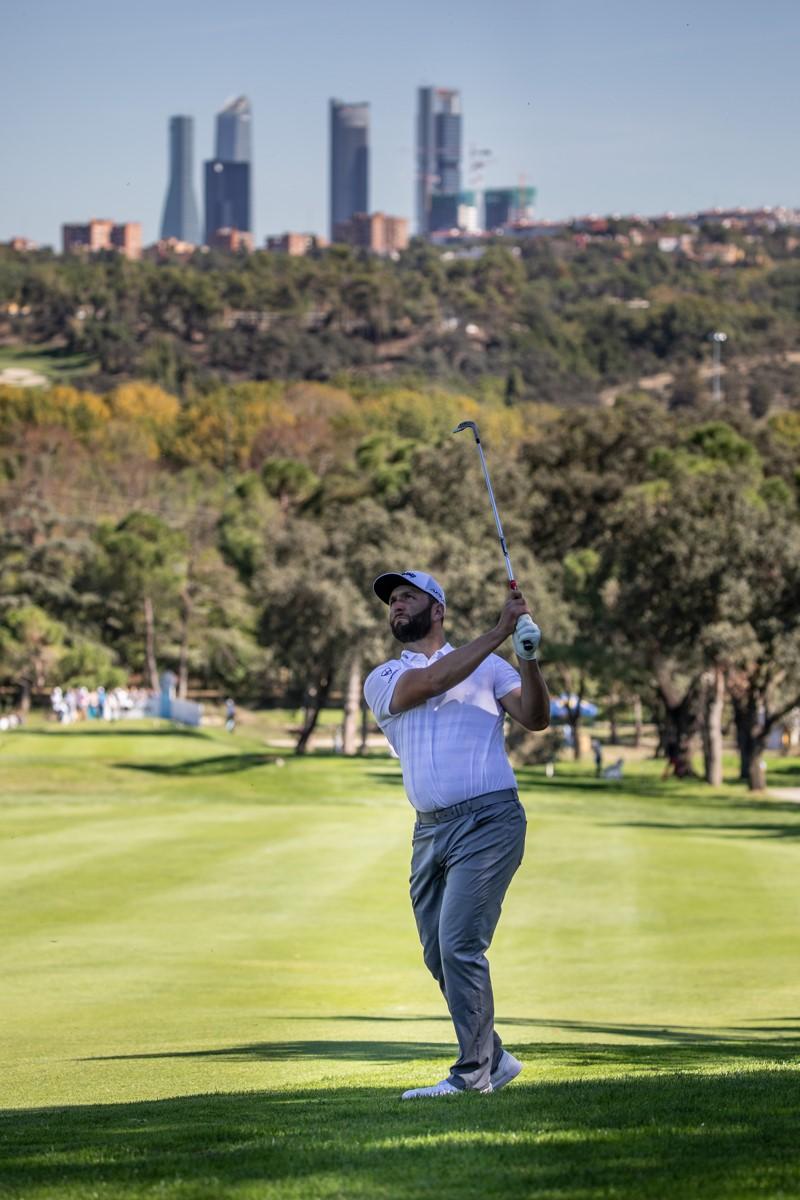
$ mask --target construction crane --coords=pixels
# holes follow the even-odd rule
[[[469,148],[469,182],[471,187],[482,187],[484,180],[484,172],[486,167],[492,159],[493,155],[491,149],[487,148],[480,149],[472,143]]]

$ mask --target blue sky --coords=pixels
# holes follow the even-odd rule
[[[142,221],[148,243],[158,232],[166,186],[168,117],[179,112],[195,116],[196,195],[201,205],[200,163],[212,153],[214,114],[231,95],[247,93],[254,110],[255,221],[257,238],[287,229],[327,231],[327,99],[371,101],[371,208],[412,217],[415,89],[423,83],[462,89],[465,143],[493,151],[483,180],[488,187],[525,181],[538,187],[540,217],[557,218],[586,213],[687,211],[715,205],[800,204],[800,161],[797,124],[800,112],[800,4],[793,0],[736,7],[716,0],[656,4],[645,0],[550,0],[408,0],[396,3],[227,0],[18,0],[5,6],[0,57],[0,240],[18,234],[59,245],[61,222],[99,216]]]

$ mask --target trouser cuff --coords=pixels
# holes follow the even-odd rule
[[[466,1086],[462,1077],[452,1073],[448,1077],[448,1082],[454,1087],[461,1091],[466,1090]]]

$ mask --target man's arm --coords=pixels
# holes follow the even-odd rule
[[[404,672],[398,681],[390,703],[390,713],[396,714],[417,706],[457,685],[469,676],[513,631],[520,614],[529,610],[520,592],[514,592],[507,600],[497,624],[492,630],[481,635],[466,645],[444,656],[428,667],[412,669]]]
[[[528,730],[539,731],[546,729],[550,722],[550,701],[548,689],[540,670],[538,662],[534,660],[517,660],[522,682],[522,689],[516,689],[503,696],[499,702],[509,716]]]

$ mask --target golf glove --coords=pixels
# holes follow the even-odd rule
[[[536,658],[537,651],[541,638],[541,631],[528,614],[524,613],[518,619],[515,630],[512,636],[512,642],[518,658],[525,660],[532,660]]]

